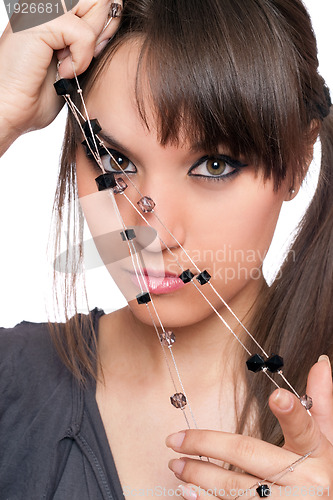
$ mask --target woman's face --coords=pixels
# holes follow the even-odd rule
[[[271,179],[264,182],[260,174],[256,175],[253,167],[238,165],[247,163],[246,158],[227,160],[228,152],[221,147],[218,155],[206,158],[209,152],[197,149],[186,143],[186,129],[182,132],[185,138],[179,146],[161,146],[158,141],[152,112],[149,117],[150,131],[144,124],[138,113],[134,92],[138,52],[134,43],[121,46],[87,98],[87,105],[90,118],[97,118],[101,126],[105,145],[114,150],[113,155],[121,159],[123,167],[143,195],[150,196],[156,204],[155,211],[167,229],[162,226],[152,212],[143,214],[164,242],[158,244],[156,239],[148,248],[144,257],[144,272],[151,275],[146,280],[164,326],[173,327],[194,324],[208,317],[213,311],[191,283],[184,285],[176,278],[182,271],[176,261],[197,276],[198,272],[183,251],[183,247],[200,270],[207,270],[211,276],[211,282],[236,313],[241,314],[247,310],[262,283],[261,264],[270,244],[283,200],[288,198],[289,185],[284,185],[275,193]],[[84,211],[93,235],[97,236],[121,228],[114,214],[111,197],[105,191],[97,192],[95,178],[102,173],[98,166],[86,158],[84,149],[80,146],[77,152],[77,173],[78,189]],[[123,195],[118,194],[115,198],[120,212],[126,225],[144,229],[146,224]],[[122,289],[128,282],[130,299],[140,292],[129,259],[124,259],[120,279]],[[130,307],[139,319],[150,324],[147,308],[131,300]],[[221,310],[221,303],[208,284],[202,286],[195,281],[216,308]],[[125,177],[121,175],[128,185],[125,193],[136,207],[140,196]],[[105,170],[113,170],[109,156],[102,156]],[[167,250],[167,245],[174,255]]]

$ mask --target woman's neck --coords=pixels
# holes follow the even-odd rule
[[[137,320],[128,306],[105,317],[100,320],[99,339],[99,351],[103,369],[107,373],[118,373],[118,376],[137,380],[138,374],[148,380],[163,380],[169,377],[168,369],[154,328]],[[197,383],[201,385],[219,383],[227,364],[232,369],[233,361],[240,352],[240,346],[228,329],[213,312],[211,315],[198,323],[179,328],[173,328],[176,337],[176,341],[172,348],[178,367],[181,372],[184,385],[188,380],[192,384]],[[247,325],[251,317],[253,305],[259,288],[263,283],[258,281],[249,283],[242,291],[229,305],[240,320]],[[232,314],[224,307],[218,311],[234,332],[244,341],[246,334]],[[227,359],[229,363],[222,362]],[[164,329],[169,329],[167,324]]]

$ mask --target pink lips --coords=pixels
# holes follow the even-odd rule
[[[138,274],[138,279],[135,273],[131,271],[130,275],[133,283],[140,289],[140,284],[144,291],[148,290],[148,292],[154,294],[158,295],[170,293],[175,291],[183,287],[184,285],[183,281],[176,275],[171,273],[143,269],[142,274],[142,277],[139,271]]]

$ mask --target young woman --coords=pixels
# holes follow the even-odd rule
[[[1,42],[1,146],[3,151],[23,132],[49,124],[62,105],[52,86],[56,73],[54,51],[58,51],[60,77],[73,78],[73,64],[81,79],[70,95],[77,108],[99,122],[85,123],[83,132],[69,113],[55,208],[64,223],[63,204],[77,195],[107,268],[113,261],[129,300],[129,306],[108,316],[95,309],[88,317],[76,316],[63,325],[37,325],[23,322],[12,330],[1,331],[0,480],[2,498],[94,499],[139,496],[166,496],[235,498],[243,494],[263,496],[328,496],[333,479],[333,402],[330,357],[332,353],[332,225],[333,125],[329,92],[317,70],[316,44],[307,12],[299,0],[206,0],[126,0],[120,21],[116,18],[103,30],[110,5],[106,1],[94,4],[81,0],[72,11],[44,26],[16,34],[6,32]],[[318,134],[322,144],[322,164],[319,185],[292,248],[275,282],[268,288],[261,273],[262,260],[270,244],[282,202],[294,198],[307,171]],[[265,363],[254,374],[245,363],[262,349],[269,356],[276,353],[284,359],[283,373],[297,393],[313,398],[311,416],[287,388],[275,389]],[[113,201],[108,189],[97,190],[95,178],[125,180],[128,188]],[[121,231],[139,270],[137,243],[147,252],[140,278],[128,264],[128,252],[119,251]],[[66,276],[64,307],[75,302],[75,262]],[[159,334],[172,330],[177,339],[172,349],[161,350],[154,324]],[[194,423],[188,430],[181,407],[184,390]],[[154,211],[135,209],[145,196],[154,200]],[[148,303],[135,299],[144,284]],[[176,371],[177,398],[169,375]],[[226,243],[230,251],[221,259],[221,250]],[[100,52],[88,68],[96,46]],[[276,382],[287,387],[276,374]]]

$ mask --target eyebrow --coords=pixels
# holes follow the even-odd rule
[[[121,143],[114,137],[110,134],[103,131],[103,130],[98,133],[98,134],[100,138],[101,138],[114,148],[121,151],[128,156],[133,156],[132,152],[125,146]],[[203,145],[202,147],[201,143],[197,142],[190,146],[189,149],[192,153],[196,153],[204,150]]]
[[[125,146],[122,144],[115,138],[113,136],[102,131],[101,130],[98,134],[100,138],[101,138],[114,148],[119,150],[123,152],[127,155],[130,156],[131,154],[130,150]]]

